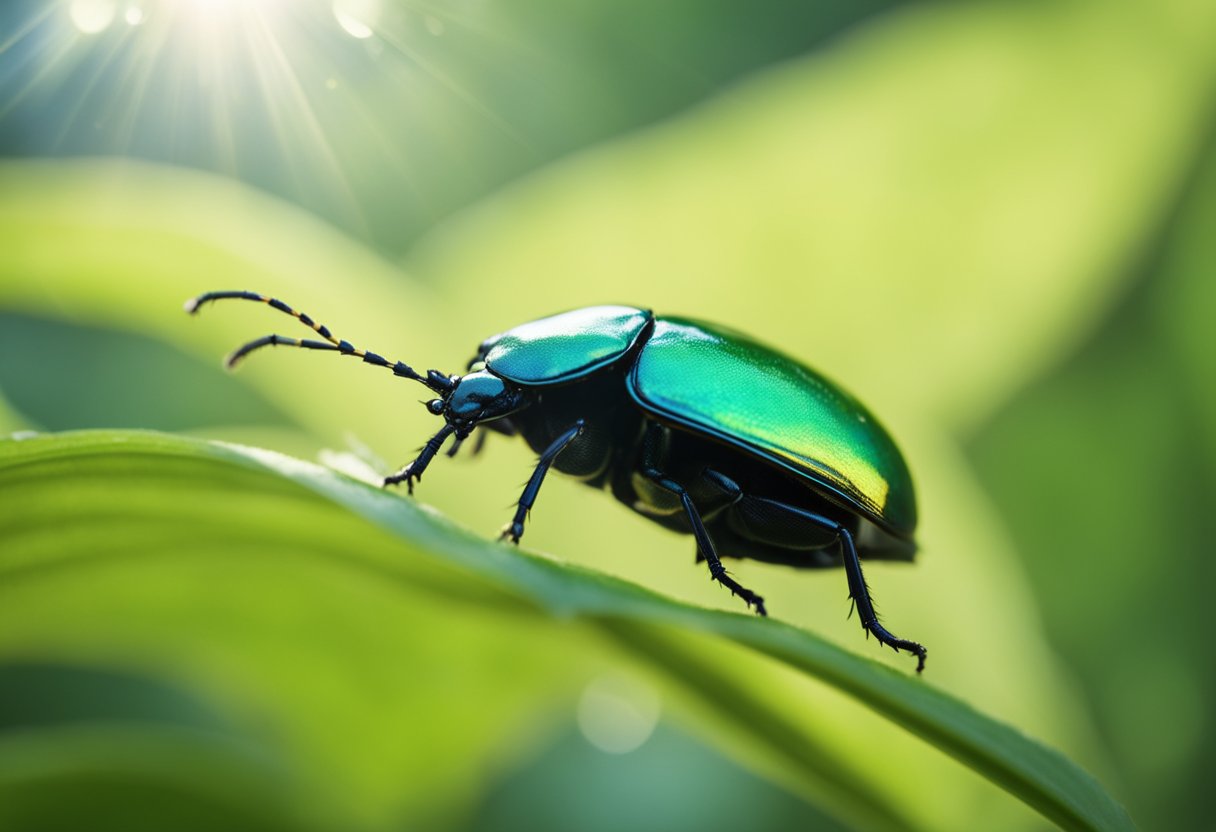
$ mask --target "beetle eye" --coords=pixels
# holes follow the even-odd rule
[[[445,402],[441,399],[433,399],[427,403],[428,410],[433,414],[437,415],[442,414],[445,408]]]

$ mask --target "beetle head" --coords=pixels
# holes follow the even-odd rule
[[[454,428],[458,438],[464,438],[478,424],[507,416],[516,411],[523,405],[523,396],[520,389],[485,370],[481,370],[461,376],[446,377],[432,369],[428,375],[428,385],[439,392],[442,397],[427,402],[428,410],[436,415],[443,415],[448,423]]]

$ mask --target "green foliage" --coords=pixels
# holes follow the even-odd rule
[[[1208,713],[1216,692],[1206,607],[1214,574],[1210,550],[1216,524],[1207,504],[1216,482],[1216,429],[1212,399],[1216,330],[1198,320],[1216,309],[1211,270],[1216,254],[1210,229],[1216,216],[1216,134],[1209,133],[1208,146],[1195,174],[1138,269],[1140,278],[1101,331],[1065,363],[1036,382],[969,444],[983,480],[1003,506],[1040,597],[1043,613],[1057,645],[1081,679],[1115,758],[1142,795],[1137,817],[1151,816],[1160,828],[1188,828],[1208,812],[1207,768],[1216,758]],[[1094,551],[1094,558],[1059,557],[1060,552]],[[1118,660],[1095,644],[1117,645]],[[1068,523],[1059,518],[1059,505],[1070,505]]]
[[[1195,828],[1210,819],[1216,687],[1206,613],[1216,441],[1212,342],[1216,8],[1202,1],[910,4],[564,3],[388,4],[377,39],[346,41],[325,8],[305,28],[277,30],[281,73],[247,52],[193,50],[187,36],[144,54],[153,25],[57,41],[70,4],[55,4],[0,48],[0,433],[108,427],[195,433],[196,439],[130,432],[39,435],[0,447],[0,829],[94,827],[355,830],[471,828],[522,775],[559,770],[533,789],[579,801],[615,821],[612,771],[635,770],[637,753],[594,767],[567,766],[556,737],[573,735],[576,705],[600,678],[622,674],[659,692],[662,734],[688,736],[680,759],[652,758],[651,783],[689,782],[725,801],[736,793],[697,761],[728,758],[852,828],[1034,830],[1048,819],[1073,828],[1126,828],[1128,816],[1081,769],[1093,770],[1147,828]],[[413,504],[279,452],[365,474],[404,462],[434,427],[414,387],[346,359],[277,350],[226,376],[218,358],[244,340],[297,325],[264,307],[228,303],[188,320],[180,303],[201,290],[251,288],[282,296],[357,344],[422,367],[457,371],[481,338],[546,312],[614,301],[718,321],[761,337],[838,379],[881,418],[908,457],[923,514],[916,565],[871,564],[866,571],[886,622],[931,649],[925,678],[859,635],[840,576],[738,562],[732,571],[767,598],[773,621],[752,620],[694,564],[690,545],[576,483],[547,482],[525,542],[547,558],[490,543],[533,460],[521,445],[492,440],[479,459],[437,460]],[[783,828],[756,793],[737,807],[758,829]],[[117,153],[186,165],[33,157]],[[711,808],[667,827],[722,829]],[[654,816],[628,791],[632,820]]]
[[[685,646],[690,636],[709,635],[745,646],[826,682],[961,760],[1069,829],[1131,829],[1130,820],[1093,780],[1064,758],[920,681],[845,652],[820,638],[774,620],[683,605],[626,582],[480,539],[394,495],[323,468],[263,451],[151,434],[116,432],[34,437],[0,442],[0,489],[10,510],[0,533],[8,542],[3,568],[9,589],[2,616],[0,650],[36,641],[43,655],[64,660],[102,645],[110,661],[182,677],[209,665],[219,681],[236,667],[251,699],[274,699],[280,719],[272,747],[324,748],[338,727],[347,740],[378,728],[380,744],[400,743],[399,765],[410,764],[409,782],[421,792],[444,767],[418,735],[428,725],[443,731],[442,746],[457,759],[490,736],[506,710],[573,670],[565,656],[596,653],[605,636],[736,723],[810,788],[830,792],[841,811],[867,826],[904,827],[910,818],[829,757],[806,755],[795,732],[765,730],[775,724],[798,725],[798,713],[755,708],[748,680]],[[145,708],[123,691],[124,713],[108,715],[130,733],[120,743],[138,749],[143,739],[174,748],[204,789],[188,789],[179,811],[197,822],[212,788],[243,809],[252,809],[246,777],[231,778],[223,721],[174,703],[182,694],[138,678],[126,683],[158,707]],[[62,731],[71,715],[56,719],[12,719],[25,733],[14,754],[0,761],[13,818],[86,756],[95,728]],[[476,667],[484,684],[463,688],[473,699],[443,701],[462,730],[440,714],[430,696],[411,709],[402,699],[427,684],[413,635],[437,631],[448,649],[458,649],[462,634],[476,635],[475,650],[496,653],[496,661]],[[336,658],[345,653],[339,695],[351,696],[346,726],[291,719],[294,700],[316,696],[313,662]],[[382,723],[359,725],[371,716],[350,683],[384,673],[359,627],[376,601],[383,653],[408,657],[408,665],[376,681],[391,689],[399,715],[373,714]],[[323,818],[360,811],[329,790],[307,792],[298,781],[283,787],[302,791],[284,806],[315,801]],[[282,618],[296,617],[295,649],[313,656],[300,667],[281,654]],[[354,745],[323,762],[353,771],[372,763]],[[216,599],[187,587],[222,576],[236,590]],[[144,615],[164,616],[166,601],[173,603],[170,631],[137,627]],[[201,637],[202,656],[172,656],[183,640]],[[148,778],[167,789],[183,771],[175,765]],[[298,606],[305,593],[330,599],[308,613]],[[217,745],[215,757],[197,747],[196,732]],[[323,782],[326,768],[293,774]],[[58,610],[53,626],[42,620],[50,603]],[[306,753],[293,758],[296,765],[318,764]],[[289,585],[291,592],[272,592],[265,582]],[[239,622],[240,641],[223,638]],[[132,776],[133,787],[149,788],[144,778]],[[292,829],[294,813],[276,819]]]

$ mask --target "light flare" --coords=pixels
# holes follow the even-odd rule
[[[74,26],[82,33],[91,35],[100,33],[109,27],[115,18],[117,11],[117,3],[112,0],[74,0],[69,7],[69,15]]]
[[[403,154],[399,125],[407,121],[397,109],[391,125],[373,107],[394,89],[393,102],[426,102],[430,87],[442,88],[481,112],[491,109],[455,81],[449,63],[427,51],[451,21],[376,0],[57,0],[36,9],[0,37],[0,127],[9,128],[13,119],[36,119],[46,153],[132,156],[201,168],[247,181],[300,203],[350,231],[372,233],[352,180],[367,177],[370,157],[376,161],[378,181],[389,178],[412,189],[422,163]]]
[[[611,754],[627,754],[642,746],[654,732],[661,715],[661,702],[658,692],[650,685],[638,678],[615,673],[611,673],[592,680],[583,691],[577,707],[577,723],[585,739],[599,750]]]
[[[381,0],[334,0],[332,7],[333,15],[343,30],[356,39],[366,39],[374,36],[376,27],[380,24],[383,9]]]

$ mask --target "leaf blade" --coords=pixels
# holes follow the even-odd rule
[[[62,476],[65,461],[133,454],[152,466],[179,463],[235,467],[278,488],[294,484],[460,569],[460,573],[530,600],[560,619],[575,616],[625,640],[634,649],[664,652],[663,632],[709,634],[753,649],[830,684],[967,765],[1068,829],[1134,829],[1126,811],[1089,775],[1061,755],[922,682],[848,652],[810,633],[773,620],[703,609],[669,599],[625,581],[538,555],[483,541],[428,510],[324,468],[262,450],[147,433],[93,432],[0,442],[0,490],[16,470],[50,466],[52,476]]]

